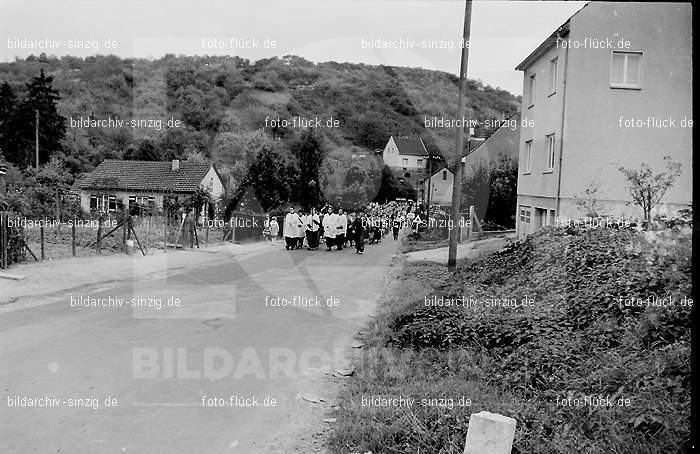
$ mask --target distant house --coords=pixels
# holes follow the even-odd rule
[[[426,176],[426,168],[429,155],[421,138],[397,137],[391,136],[388,141],[382,153],[383,162],[391,168],[397,178],[405,181],[410,184],[413,188],[417,188],[423,181]]]
[[[604,214],[637,218],[642,211],[632,204],[620,167],[637,169],[645,162],[657,173],[665,168],[663,157],[667,155],[681,164],[682,173],[665,195],[658,211],[672,212],[692,204],[692,127],[688,127],[688,119],[692,119],[692,6],[688,3],[660,3],[590,2],[565,22],[515,68],[523,73],[524,84],[521,110],[523,118],[519,148],[519,164],[517,230],[521,237],[543,226],[556,223],[557,218],[577,218],[586,215],[576,202],[590,188],[599,188],[594,194]]]
[[[502,120],[490,120],[498,127],[490,128],[477,128],[472,136],[471,143],[464,151],[462,161],[462,168],[463,176],[469,176],[474,169],[481,165],[487,166],[497,162],[502,159],[513,159],[517,164],[520,130],[520,115],[517,113]],[[451,206],[451,201],[454,177],[453,172],[443,164],[433,172],[430,178],[425,180],[423,184],[426,204],[429,192],[431,205]]]
[[[165,200],[181,201],[193,194],[197,188],[208,189],[215,202],[219,202],[224,191],[221,175],[213,165],[205,164],[196,164],[178,160],[166,161],[137,161],[108,159],[104,161],[89,174],[80,179],[73,185],[71,192],[79,198],[82,209],[88,211],[108,212],[116,210],[119,202],[126,208],[162,209]]]

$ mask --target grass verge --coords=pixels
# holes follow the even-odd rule
[[[344,390],[336,414],[339,426],[329,441],[332,453],[462,453],[470,414],[484,410],[515,417],[518,426],[512,453],[664,453],[689,452],[690,382],[690,294],[691,280],[689,232],[674,229],[653,233],[622,230],[547,229],[471,265],[461,265],[454,274],[435,264],[407,264],[388,291],[381,311],[362,336],[367,346],[357,359],[356,374]],[[426,305],[435,298],[468,300],[463,306]],[[675,302],[673,306],[652,305],[653,297]]]

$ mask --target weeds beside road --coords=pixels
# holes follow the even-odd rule
[[[690,386],[691,240],[688,232],[677,229],[645,234],[631,229],[612,230],[548,228],[469,266],[462,264],[454,274],[437,264],[408,264],[388,293],[381,315],[373,321],[364,337],[367,346],[357,364],[357,373],[345,390],[337,415],[339,426],[330,442],[334,452],[462,452],[470,413],[486,410],[514,417],[518,423],[513,453],[674,453],[689,450]],[[375,397],[404,399],[382,401]]]

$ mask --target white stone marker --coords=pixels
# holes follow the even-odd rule
[[[482,412],[471,414],[466,440],[466,444],[464,454],[510,454],[515,433],[516,424],[516,420],[512,418],[498,414],[482,411]]]

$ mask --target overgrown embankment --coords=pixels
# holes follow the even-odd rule
[[[690,348],[691,246],[689,230],[671,229],[652,233],[626,229],[547,229],[453,273],[436,264],[407,265],[385,304],[383,313],[373,322],[365,336],[367,346],[337,412],[339,426],[331,441],[334,452],[412,453],[419,452],[443,453],[462,452],[470,413],[485,410],[511,416],[518,421],[513,453],[673,453],[688,450],[690,406]],[[377,396],[404,400],[377,400]]]

